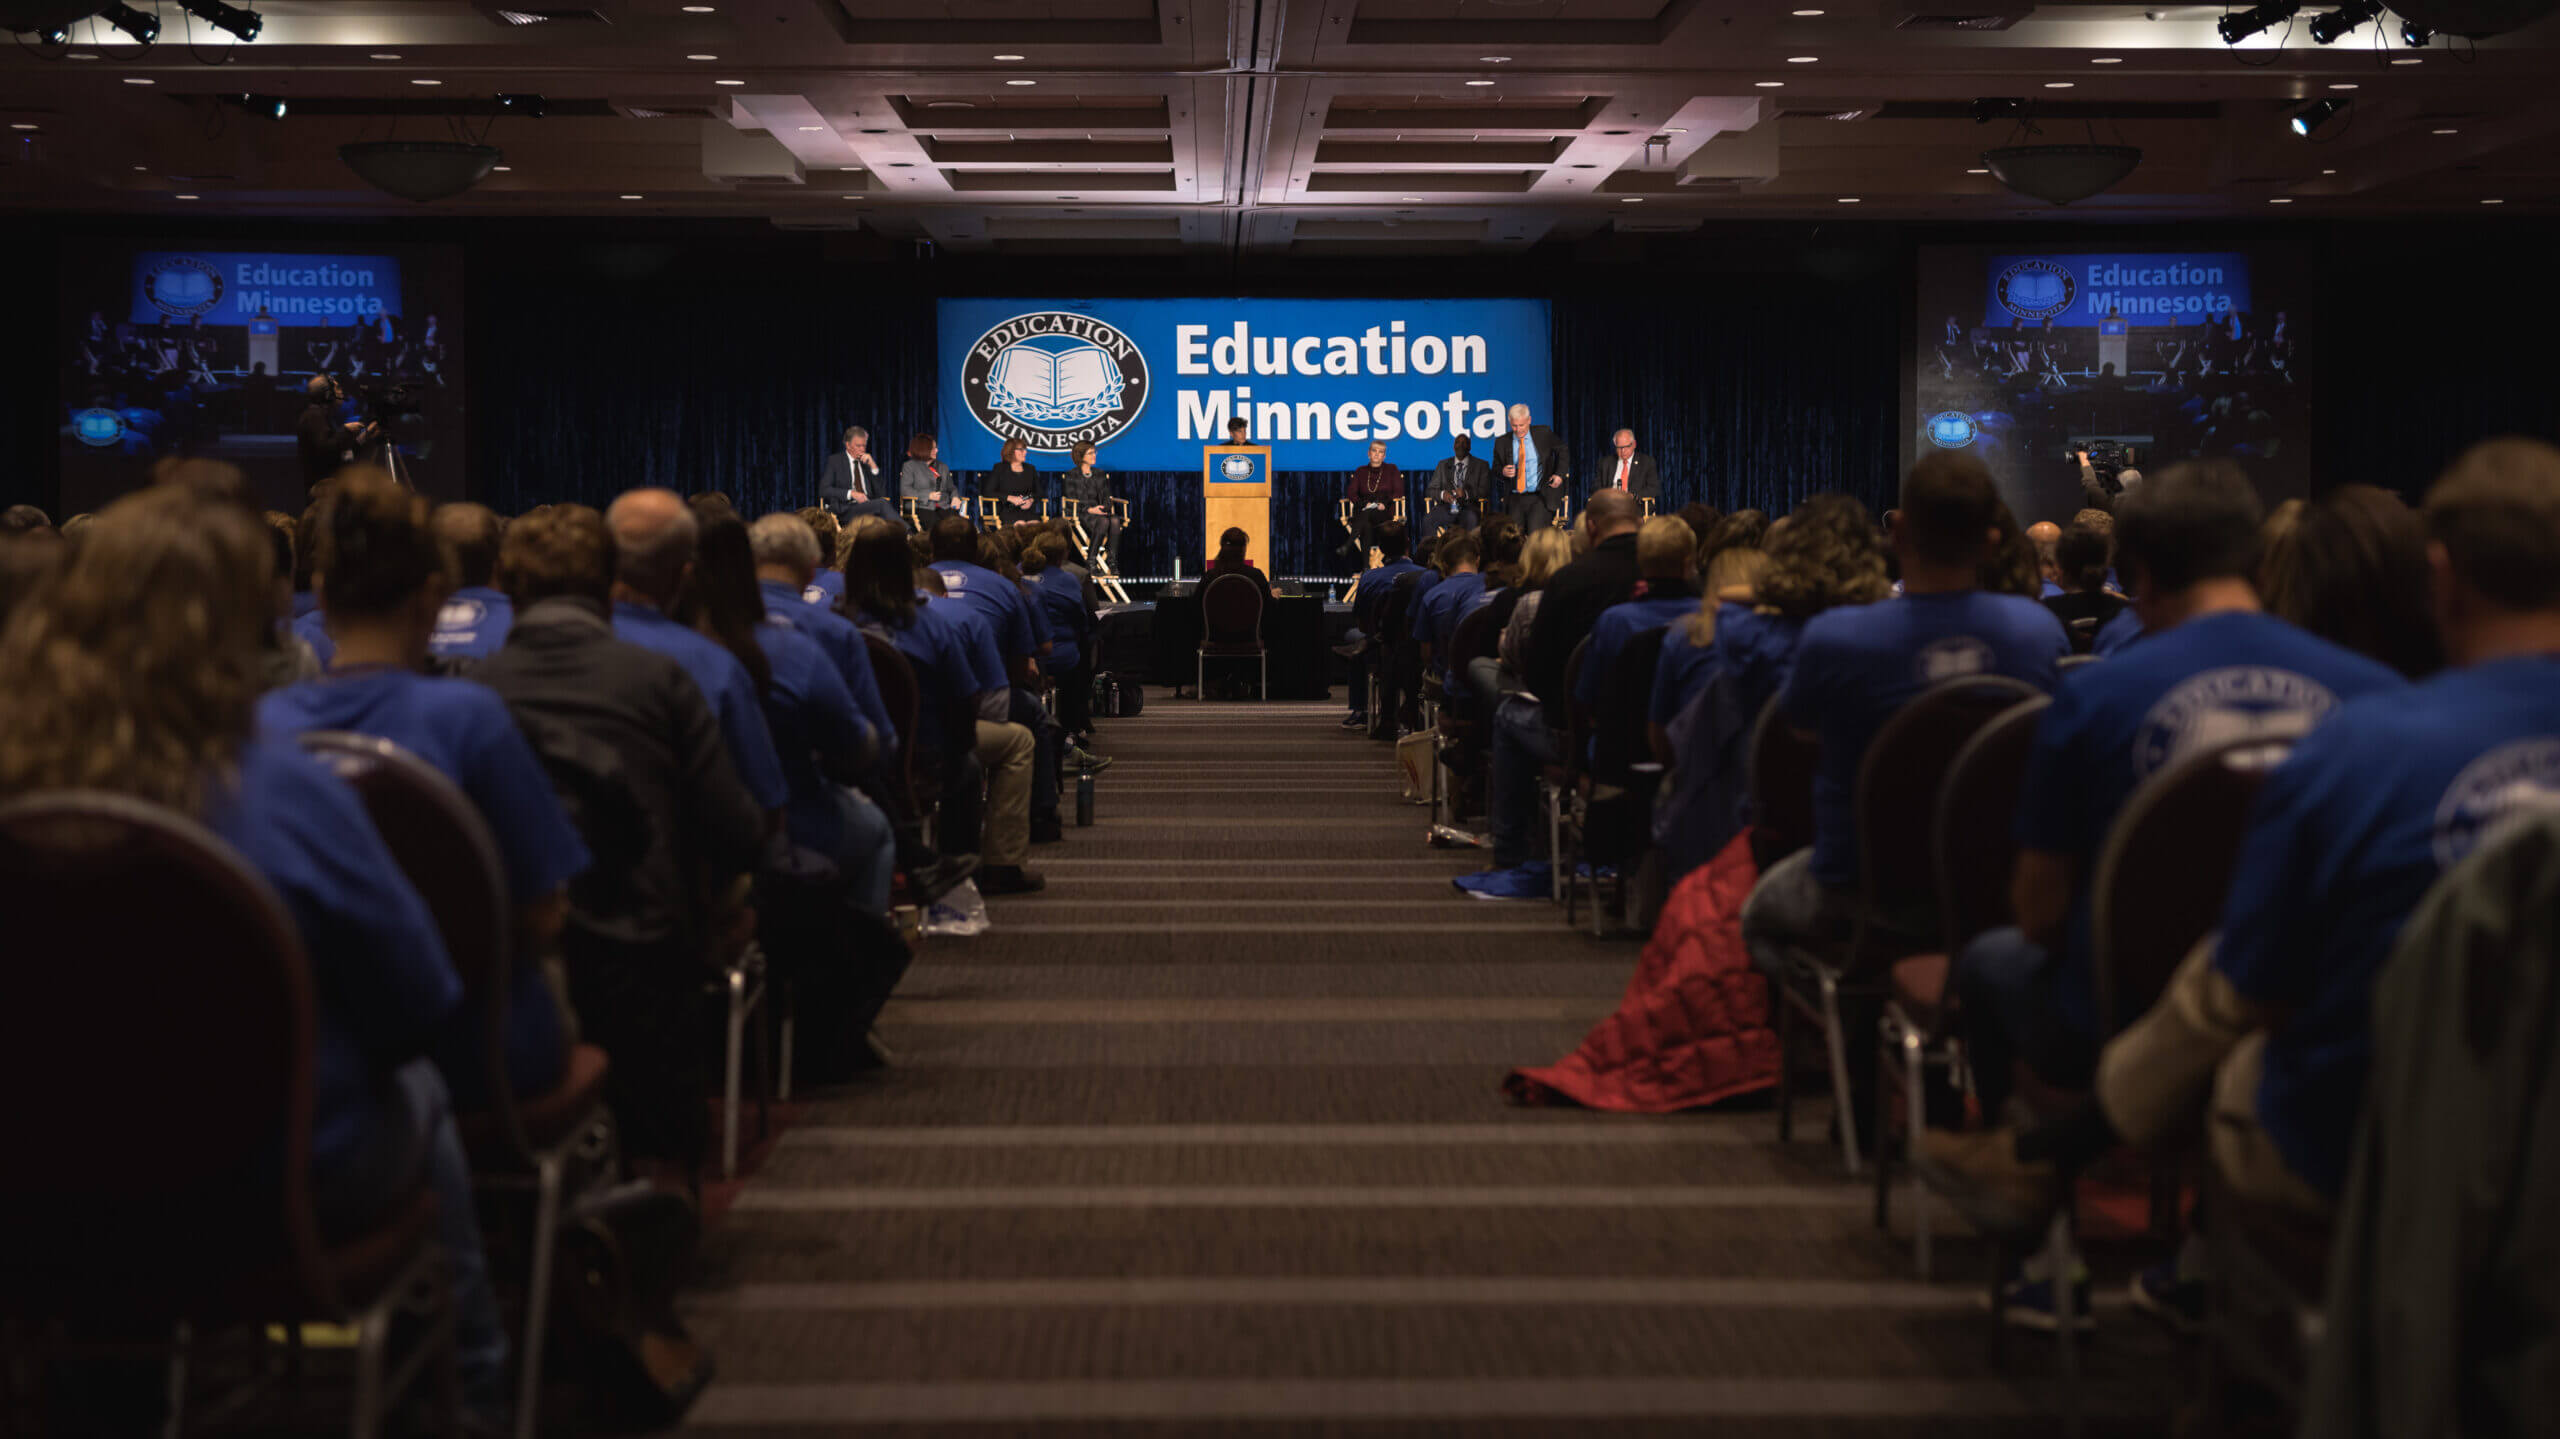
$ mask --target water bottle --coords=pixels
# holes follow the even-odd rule
[[[1095,774],[1090,771],[1082,771],[1076,776],[1075,823],[1077,827],[1090,827],[1094,824]]]

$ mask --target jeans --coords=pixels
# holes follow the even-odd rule
[[[1765,869],[1744,905],[1741,917],[1741,934],[1754,967],[1774,979],[1787,968],[1786,951],[1799,947],[1820,948],[1847,938],[1853,914],[1854,896],[1821,883],[1811,872],[1811,850],[1805,848],[1778,861]]]
[[[1058,777],[1064,734],[1054,718],[1049,715],[1033,692],[1016,686],[1009,694],[1008,721],[1029,731],[1034,740],[1033,770],[1029,794],[1029,813],[1032,818],[1051,824],[1058,820]]]
[[[2096,1061],[2096,1042],[2054,1013],[2051,997],[2056,959],[2013,926],[1987,931],[1969,943],[1958,957],[1950,981],[1964,1018],[1966,1050],[1984,1115],[1995,1123],[2013,1089],[2012,1070],[2020,1060],[2042,1080],[2062,1089],[2088,1088]]]
[[[422,1176],[437,1200],[436,1236],[447,1257],[456,1316],[456,1343],[466,1399],[476,1410],[504,1411],[509,1393],[506,1376],[509,1343],[490,1283],[467,1158],[461,1145],[443,1078],[431,1060],[415,1059],[391,1073],[378,1124],[368,1129],[358,1149],[314,1170],[312,1181],[314,1207],[324,1235],[336,1240],[366,1231],[411,1190]]]
[[[1488,798],[1494,868],[1509,869],[1545,854],[1546,838],[1538,823],[1537,786],[1544,766],[1558,761],[1557,741],[1535,700],[1516,695],[1504,701],[1494,715]]]
[[[897,862],[896,842],[891,823],[879,806],[857,791],[834,786],[834,795],[844,818],[844,835],[835,858],[854,904],[868,913],[886,916]]]

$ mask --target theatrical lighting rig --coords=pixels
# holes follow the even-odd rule
[[[2339,8],[2313,17],[2307,24],[2307,33],[2315,44],[2327,46],[2363,25],[2379,18],[2384,8],[2379,0],[2352,0]]]
[[[281,96],[255,94],[239,94],[222,97],[225,101],[253,115],[273,120],[282,120],[288,113],[288,102]]]
[[[2432,28],[2414,21],[2403,19],[2400,29],[2400,38],[2403,44],[2410,48],[2425,48],[2430,45],[2435,37],[2435,32]]]
[[[2226,45],[2232,45],[2291,20],[2300,8],[2299,0],[2263,0],[2252,8],[2221,17],[2216,23],[2217,33]]]
[[[2307,138],[2331,120],[2347,110],[2353,102],[2343,98],[2325,98],[2311,102],[2293,114],[2288,123],[2293,132],[2298,136]]]
[[[242,42],[255,42],[263,28],[263,18],[255,12],[217,0],[175,0],[183,11]]]
[[[156,16],[140,11],[122,0],[117,0],[101,8],[97,15],[133,39],[137,44],[148,46],[155,42],[160,32],[160,21]]]
[[[537,93],[514,93],[502,92],[495,95],[494,100],[503,112],[539,120],[547,114],[547,103],[544,97]]]

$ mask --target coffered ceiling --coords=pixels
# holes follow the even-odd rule
[[[1597,232],[1687,230],[1719,218],[2282,217],[2514,213],[2560,206],[2560,20],[2483,41],[2407,47],[2389,14],[2324,47],[2306,37],[2312,11],[2232,48],[2215,34],[2222,7],[1941,0],[617,0],[518,11],[494,0],[268,0],[259,38],[239,45],[162,0],[160,40],[146,50],[94,19],[72,25],[67,45],[0,45],[0,208],[159,214],[669,214],[765,217],[785,228],[860,228],[964,251],[1504,251]],[[1978,153],[2019,136],[2020,121],[1974,119],[1981,98],[2017,99],[2042,140],[2135,144],[2145,158],[2127,182],[2066,212],[2010,194],[1985,173]],[[341,142],[475,138],[504,149],[504,168],[467,194],[423,208],[367,190],[337,159]],[[2353,102],[2306,141],[2285,117],[2315,98]],[[498,95],[541,96],[541,119],[497,105]],[[230,98],[281,98],[282,120]]]

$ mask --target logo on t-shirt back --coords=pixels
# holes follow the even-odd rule
[[[2200,672],[2169,689],[2145,715],[2135,735],[2132,759],[2133,774],[2141,778],[2166,768],[2186,756],[2235,741],[2294,739],[2305,733],[2336,705],[2335,696],[2324,686],[2296,672],[2264,666],[2234,666]]]
[[[435,627],[436,637],[447,641],[472,639],[487,616],[487,606],[480,601],[459,597],[448,599],[439,611]]]
[[[2560,809],[2560,738],[2537,737],[2504,744],[2478,757],[2458,773],[2440,801],[2435,814],[2434,853],[2440,867],[2451,866],[2509,824]]]
[[[967,580],[965,571],[954,569],[941,569],[937,571],[943,579],[947,595],[956,596],[967,588]]]
[[[813,583],[804,588],[801,597],[805,603],[815,605],[824,603],[827,597],[826,592],[821,586]]]
[[[1970,635],[1954,635],[1932,641],[1921,648],[1916,658],[1915,671],[1922,683],[1933,685],[1991,671],[1995,662],[1994,652],[1985,641]]]

